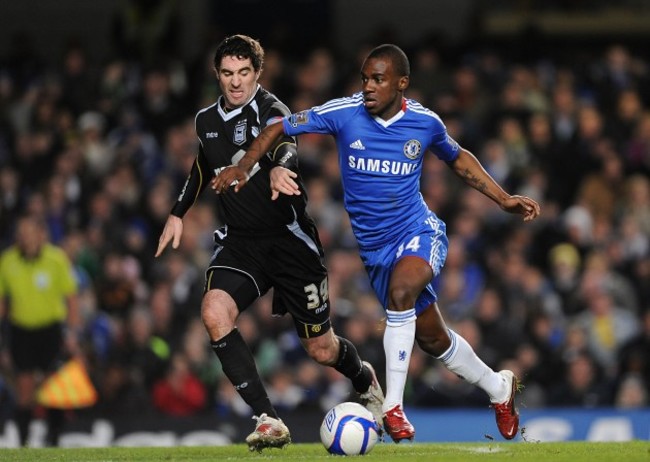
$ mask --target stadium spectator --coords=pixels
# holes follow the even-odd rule
[[[172,357],[168,369],[164,377],[153,384],[152,391],[153,406],[161,412],[168,415],[178,417],[190,416],[204,409],[206,401],[206,390],[204,385],[191,369],[190,364],[188,360],[183,353],[177,352]]]
[[[549,392],[547,405],[554,406],[594,408],[600,406],[609,406],[613,404],[613,393],[611,380],[603,376],[602,372],[590,354],[583,352],[569,359],[566,365],[566,371],[561,382],[555,385]]]

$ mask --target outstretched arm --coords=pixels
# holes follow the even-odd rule
[[[238,164],[224,168],[218,175],[211,180],[211,185],[212,189],[219,193],[225,192],[231,184],[234,184],[234,189],[236,193],[245,185],[249,178],[249,172],[253,167],[276,142],[284,133],[283,123],[279,122],[264,128],[259,135],[253,141],[244,156],[239,160]]]
[[[540,207],[538,203],[529,197],[509,194],[488,174],[473,154],[466,150],[461,148],[459,155],[454,161],[448,163],[452,170],[469,185],[494,201],[504,210],[511,213],[515,213],[523,215],[525,221],[530,221],[537,217],[540,213]]]
[[[168,217],[160,237],[158,247],[154,257],[159,257],[170,242],[172,243],[172,248],[176,250],[179,246],[183,232],[183,225],[182,218],[195,202],[200,194],[205,188],[208,182],[203,179],[208,177],[211,173],[202,147],[201,147],[181,192]]]

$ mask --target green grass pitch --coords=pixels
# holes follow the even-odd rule
[[[389,443],[378,444],[370,454],[351,458],[370,462],[460,462],[471,461],[494,462],[528,462],[533,461],[584,462],[625,462],[650,461],[650,441],[632,441],[617,443],[567,442],[557,443],[430,443],[426,444],[408,443],[395,444]],[[24,461],[46,462],[50,461],[81,462],[161,462],[170,461],[205,462],[254,460],[259,461],[341,461],[343,457],[329,455],[320,444],[292,444],[283,449],[269,449],[261,453],[249,452],[244,444],[210,447],[127,448],[123,447],[66,449],[58,448],[37,449],[33,448],[11,449],[0,449],[0,458],[3,462]]]

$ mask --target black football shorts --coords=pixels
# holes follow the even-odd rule
[[[215,250],[206,274],[205,290],[220,289],[230,294],[237,304],[239,310],[243,311],[254,301],[274,287],[273,315],[291,314],[299,337],[304,338],[317,337],[325,333],[331,328],[329,319],[330,307],[327,272],[322,260],[323,251],[315,227],[305,226],[306,230],[296,224],[284,233],[268,236],[245,237],[229,235],[225,227],[215,232]]]
[[[63,326],[59,323],[36,329],[24,329],[14,325],[10,326],[10,335],[9,345],[11,356],[16,370],[21,372],[34,371],[39,371],[50,372],[55,366],[57,361],[60,360],[63,352]]]

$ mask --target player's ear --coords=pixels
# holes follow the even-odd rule
[[[408,88],[409,84],[409,77],[407,76],[402,76],[399,81],[398,86],[399,91],[404,91]]]

